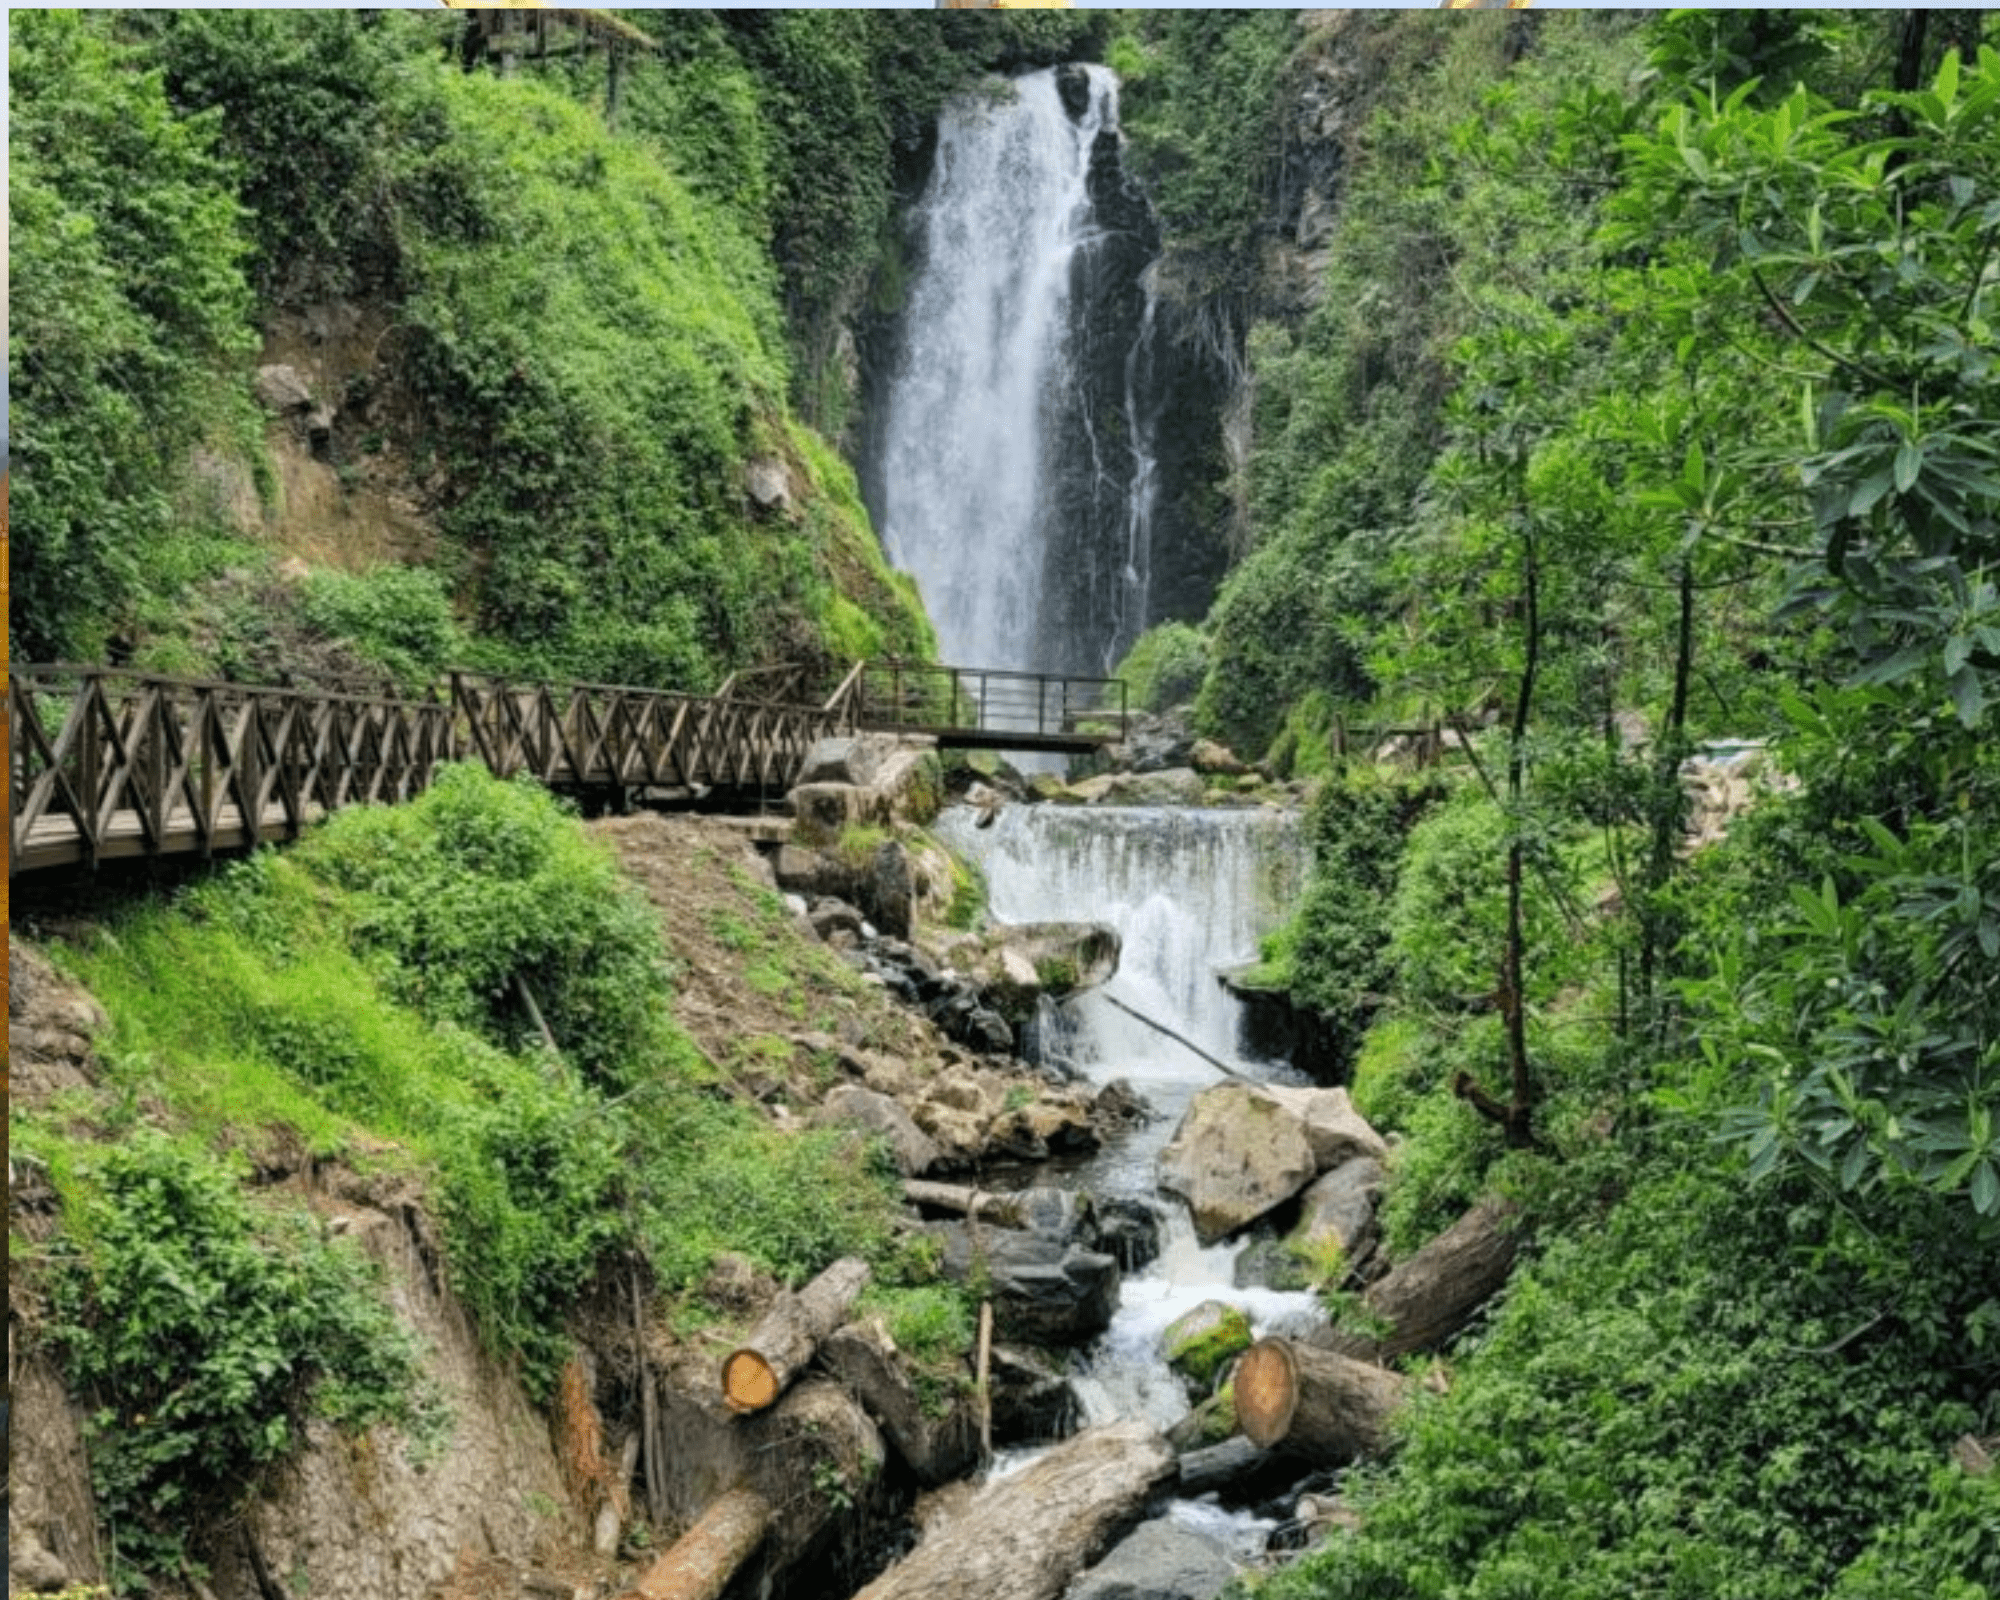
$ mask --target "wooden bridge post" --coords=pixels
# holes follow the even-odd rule
[[[87,866],[94,871],[98,865],[101,803],[99,788],[102,779],[97,720],[101,695],[101,681],[95,673],[86,673],[83,679],[76,704],[79,741],[78,755],[79,763],[78,803],[83,812],[77,819]]]

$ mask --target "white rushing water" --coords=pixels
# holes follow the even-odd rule
[[[888,398],[882,448],[881,535],[893,563],[916,577],[946,660],[1000,669],[1054,671],[1105,662],[1143,628],[1154,475],[1139,384],[1140,352],[1153,333],[1149,313],[1128,356],[1122,451],[1098,440],[1081,397],[1085,388],[1074,308],[1079,269],[1107,237],[1091,197],[1091,156],[1100,134],[1117,129],[1117,81],[1108,68],[1091,66],[1087,107],[1072,118],[1050,69],[954,101],[941,115],[934,167],[915,217],[915,273],[903,319],[903,342]],[[1098,617],[1089,639],[1058,637],[1045,590],[1051,578],[1067,592],[1100,589],[1087,519],[1071,515],[1051,463],[1071,435],[1082,432],[1102,482],[1088,491],[1122,505],[1125,525],[1108,617]]]
[[[940,833],[956,850],[978,861],[987,876],[992,914],[1002,922],[1091,921],[1114,925],[1123,941],[1119,969],[1103,990],[1084,994],[1065,1005],[1064,1042],[1074,1066],[1096,1084],[1126,1078],[1155,1116],[1067,1177],[1097,1194],[1160,1198],[1166,1209],[1161,1257],[1124,1280],[1114,1324],[1087,1355],[1074,1384],[1089,1422],[1140,1416],[1165,1429],[1189,1409],[1185,1391],[1159,1354],[1160,1336],[1172,1321],[1207,1299],[1221,1298],[1244,1309],[1260,1334],[1316,1314],[1311,1295],[1233,1287],[1241,1240],[1200,1247],[1183,1205],[1156,1192],[1156,1158],[1193,1096],[1226,1076],[1215,1066],[1131,1014],[1149,1017],[1250,1077],[1293,1080],[1289,1067],[1244,1057],[1237,1042],[1239,1005],[1218,980],[1219,973],[1256,958],[1260,936],[1277,926],[1303,881],[1308,856],[1294,816],[1264,811],[1041,807],[1008,806],[991,829],[974,828],[969,813],[953,811],[940,820]]]

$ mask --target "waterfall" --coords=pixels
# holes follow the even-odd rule
[[[913,274],[880,435],[877,522],[893,563],[916,576],[946,659],[979,666],[1076,673],[1104,673],[1147,623],[1156,452],[1149,433],[1162,403],[1150,377],[1154,298],[1143,282],[1157,243],[1149,212],[1119,170],[1116,76],[1095,67],[1044,70],[954,101],[941,115],[933,169],[912,220]]]
[[[1302,886],[1309,856],[1294,815],[1269,811],[1031,806],[1006,807],[993,827],[981,830],[963,809],[940,818],[939,835],[986,873],[992,914],[1003,922],[1092,920],[1116,926],[1123,942],[1118,972],[1101,992],[1087,992],[1064,1005],[1065,1044],[1075,1067],[1095,1082],[1127,1078],[1155,1113],[1152,1121],[1108,1147],[1069,1179],[1101,1195],[1155,1195],[1155,1160],[1194,1095],[1224,1079],[1217,1067],[1131,1015],[1149,1016],[1250,1078],[1295,1079],[1287,1066],[1246,1058],[1238,1045],[1238,1004],[1218,982],[1218,973],[1256,958],[1260,936],[1275,927]],[[1159,1261],[1124,1281],[1119,1313],[1074,1383],[1091,1421],[1140,1414],[1164,1428],[1187,1410],[1186,1396],[1155,1348],[1167,1324],[1205,1298],[1222,1297],[1244,1308],[1261,1330],[1313,1313],[1311,1296],[1232,1286],[1239,1240],[1202,1248],[1182,1207],[1170,1202]]]

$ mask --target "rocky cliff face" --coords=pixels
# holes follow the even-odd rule
[[[517,1381],[481,1350],[468,1317],[443,1277],[441,1246],[412,1182],[308,1162],[290,1174],[260,1167],[259,1182],[318,1213],[328,1231],[348,1235],[381,1264],[392,1307],[426,1349],[425,1373],[449,1413],[446,1436],[425,1449],[385,1429],[354,1435],[311,1421],[304,1447],[267,1486],[236,1531],[222,1533],[207,1587],[217,1600],[251,1600],[271,1592],[260,1566],[295,1594],[339,1595],[348,1600],[421,1600],[454,1583],[488,1594],[532,1593],[541,1573],[568,1566],[583,1540],[579,1518],[557,1466],[548,1425],[530,1406]],[[105,1581],[109,1553],[91,1490],[86,1417],[38,1340],[34,1294],[12,1284],[9,1317],[10,1368],[20,1362],[10,1421],[9,1592]],[[9,952],[9,1048],[19,1090],[29,1105],[94,1084],[99,1074],[95,1040],[107,1023],[101,1007],[35,952],[17,942]],[[10,1164],[10,1224],[31,1240],[51,1239],[61,1224],[56,1194],[38,1166]]]

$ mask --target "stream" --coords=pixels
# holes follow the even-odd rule
[[[933,168],[905,233],[912,273],[866,472],[874,518],[893,563],[916,579],[937,630],[941,660],[1044,672],[1108,672],[1158,614],[1153,586],[1178,568],[1195,570],[1196,529],[1168,536],[1161,518],[1165,419],[1189,403],[1161,326],[1156,227],[1144,197],[1123,173],[1116,75],[1097,66],[1035,72],[953,102],[941,112]],[[1223,1298],[1247,1312],[1260,1336],[1318,1315],[1312,1295],[1234,1287],[1239,1240],[1201,1248],[1185,1206],[1157,1190],[1155,1162],[1194,1096],[1226,1076],[1203,1052],[1253,1080],[1304,1082],[1282,1063],[1249,1059],[1239,1043],[1240,1005],[1218,981],[1223,970],[1249,962],[1303,887],[1308,854],[1295,816],[1274,811],[1011,805],[988,827],[956,809],[939,820],[939,836],[984,871],[996,920],[1110,923],[1123,939],[1119,970],[1103,989],[1042,1010],[1032,1050],[1096,1085],[1126,1079],[1151,1115],[1084,1162],[1039,1170],[1032,1179],[1145,1202],[1161,1214],[1161,1252],[1124,1280],[1111,1328],[1072,1363],[1071,1380],[1086,1424],[1140,1418],[1165,1431],[1190,1411],[1189,1396],[1158,1350],[1167,1325],[1208,1298]],[[1274,1523],[1209,1503],[1175,1500],[1167,1514],[1209,1536],[1241,1564],[1263,1552]],[[1021,1469],[1036,1452],[1008,1451],[992,1466],[997,1475]],[[1141,1018],[1194,1042],[1190,1051]]]
[[[1257,957],[1259,937],[1276,926],[1303,881],[1308,855],[1294,815],[1264,810],[1153,809],[1019,805],[1005,809],[991,828],[976,827],[975,814],[959,808],[939,819],[938,834],[985,872],[993,917],[1002,922],[1085,920],[1113,925],[1123,941],[1119,969],[1104,987],[1045,1008],[1040,1027],[1043,1051],[1096,1086],[1124,1078],[1148,1105],[1151,1117],[1086,1160],[1034,1176],[1100,1196],[1144,1198],[1161,1212],[1161,1252],[1149,1265],[1124,1277],[1113,1325],[1072,1367],[1072,1381],[1086,1424],[1141,1417],[1165,1431],[1191,1409],[1185,1387],[1160,1354],[1160,1336],[1175,1319],[1212,1297],[1246,1311],[1259,1337],[1318,1317],[1311,1293],[1235,1288],[1234,1269],[1244,1238],[1201,1247],[1184,1204],[1156,1188],[1155,1161],[1194,1095],[1224,1079],[1217,1066],[1131,1015],[1153,1018],[1252,1080],[1305,1083],[1288,1065],[1248,1057],[1239,1046],[1240,1005],[1219,982],[1219,973]],[[1238,1561],[1260,1553],[1275,1523],[1203,1502],[1175,1501],[1168,1512],[1222,1543]],[[1025,1449],[1002,1456],[994,1471],[1016,1470],[1037,1452]]]

